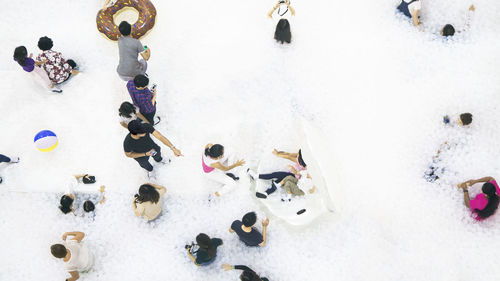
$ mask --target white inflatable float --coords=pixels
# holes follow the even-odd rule
[[[307,165],[307,171],[311,176],[316,189],[313,193],[298,197],[296,196],[292,198],[291,202],[283,202],[280,194],[283,190],[280,188],[264,199],[256,198],[262,205],[269,216],[278,218],[293,226],[303,226],[311,223],[320,217],[328,215],[337,216],[341,207],[341,198],[342,196],[338,178],[336,172],[335,158],[329,151],[324,138],[319,131],[302,120],[302,129],[299,133],[300,144],[296,148],[294,152],[300,148],[304,160]],[[291,162],[273,155],[270,153],[262,157],[257,170],[259,174],[280,171],[288,171],[287,167]],[[271,186],[271,181],[265,180],[255,180],[255,191],[263,192]]]

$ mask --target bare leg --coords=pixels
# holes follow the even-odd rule
[[[291,161],[295,163],[297,162],[298,153],[291,153],[279,151],[278,152],[275,148],[273,151],[273,154],[281,158],[283,158]]]

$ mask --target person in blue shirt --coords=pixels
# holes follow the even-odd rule
[[[266,243],[266,237],[267,227],[269,223],[269,219],[267,218],[261,222],[263,227],[262,234],[255,228],[253,227],[257,221],[257,217],[255,212],[249,212],[243,216],[242,221],[236,220],[232,223],[229,232],[232,233],[236,233],[242,242],[246,245],[251,247],[256,246],[263,247]]]
[[[193,263],[199,266],[205,266],[211,264],[215,260],[217,253],[217,248],[223,244],[222,240],[218,238],[210,238],[206,233],[200,233],[196,238],[196,245],[186,245],[187,253]]]

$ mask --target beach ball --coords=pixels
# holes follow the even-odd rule
[[[47,152],[51,151],[55,148],[57,147],[58,141],[57,137],[55,133],[49,130],[44,130],[37,133],[34,138],[34,142],[37,149],[43,152]]]

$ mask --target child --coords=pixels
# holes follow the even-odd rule
[[[290,24],[287,18],[290,13],[293,17],[295,15],[295,11],[290,4],[290,0],[279,0],[275,6],[269,11],[268,16],[271,19],[273,14],[278,9],[277,14],[280,18],[277,24],[275,32],[274,39],[278,42],[285,43],[283,42],[290,43],[291,41],[291,37]]]
[[[76,69],[77,65],[73,60],[65,60],[60,52],[52,51],[53,43],[51,39],[47,37],[41,37],[38,42],[38,46],[43,52],[37,56],[37,61],[46,61],[43,65],[44,70],[47,72],[49,78],[54,85],[62,83],[69,79],[72,75],[76,75],[79,73]]]
[[[47,61],[47,60],[40,61],[36,61],[32,59],[32,53],[28,56],[27,50],[24,46],[20,46],[15,49],[14,54],[14,59],[23,69],[25,71],[32,74],[36,74],[41,81],[44,86],[48,87],[52,92],[59,93],[63,91],[53,84],[48,77],[47,73],[45,71],[42,67]]]
[[[425,172],[424,177],[428,182],[434,182],[439,179],[444,175],[446,168],[442,166],[447,157],[446,156],[454,151],[458,145],[458,141],[453,140],[449,139],[440,145],[440,147],[436,154],[432,159],[432,163],[429,165],[429,169]],[[468,128],[472,121],[473,114],[468,113],[462,113],[457,120],[456,124],[452,123],[449,116],[443,116],[443,122],[447,127],[452,128],[459,127]],[[451,138],[455,136],[449,136]]]
[[[401,0],[400,4],[398,5],[397,10],[404,14],[406,17],[411,18],[414,26],[419,26],[421,23],[419,19],[419,13],[421,9],[421,4],[420,0]]]
[[[87,174],[78,174],[80,175],[75,175],[70,178],[68,182],[67,189],[65,193],[60,199],[60,204],[59,209],[64,213],[62,214],[67,214],[71,212],[74,213],[75,211],[73,208],[73,204],[75,200],[74,190],[78,185],[81,179],[84,184],[90,184],[95,183],[95,177]]]
[[[4,162],[7,163],[11,164],[18,163],[20,159],[18,158],[20,157],[8,157],[4,155],[0,154],[0,163]],[[0,179],[0,185],[3,181],[2,177],[1,176]]]
[[[470,24],[472,20],[473,12],[474,14],[475,9],[474,5],[470,5],[470,6],[466,15],[465,25],[463,29],[458,31],[460,33],[466,31],[469,27],[470,29]],[[446,24],[441,30],[441,35],[445,37],[452,36],[454,36],[456,30],[455,30],[454,26],[450,24]]]

